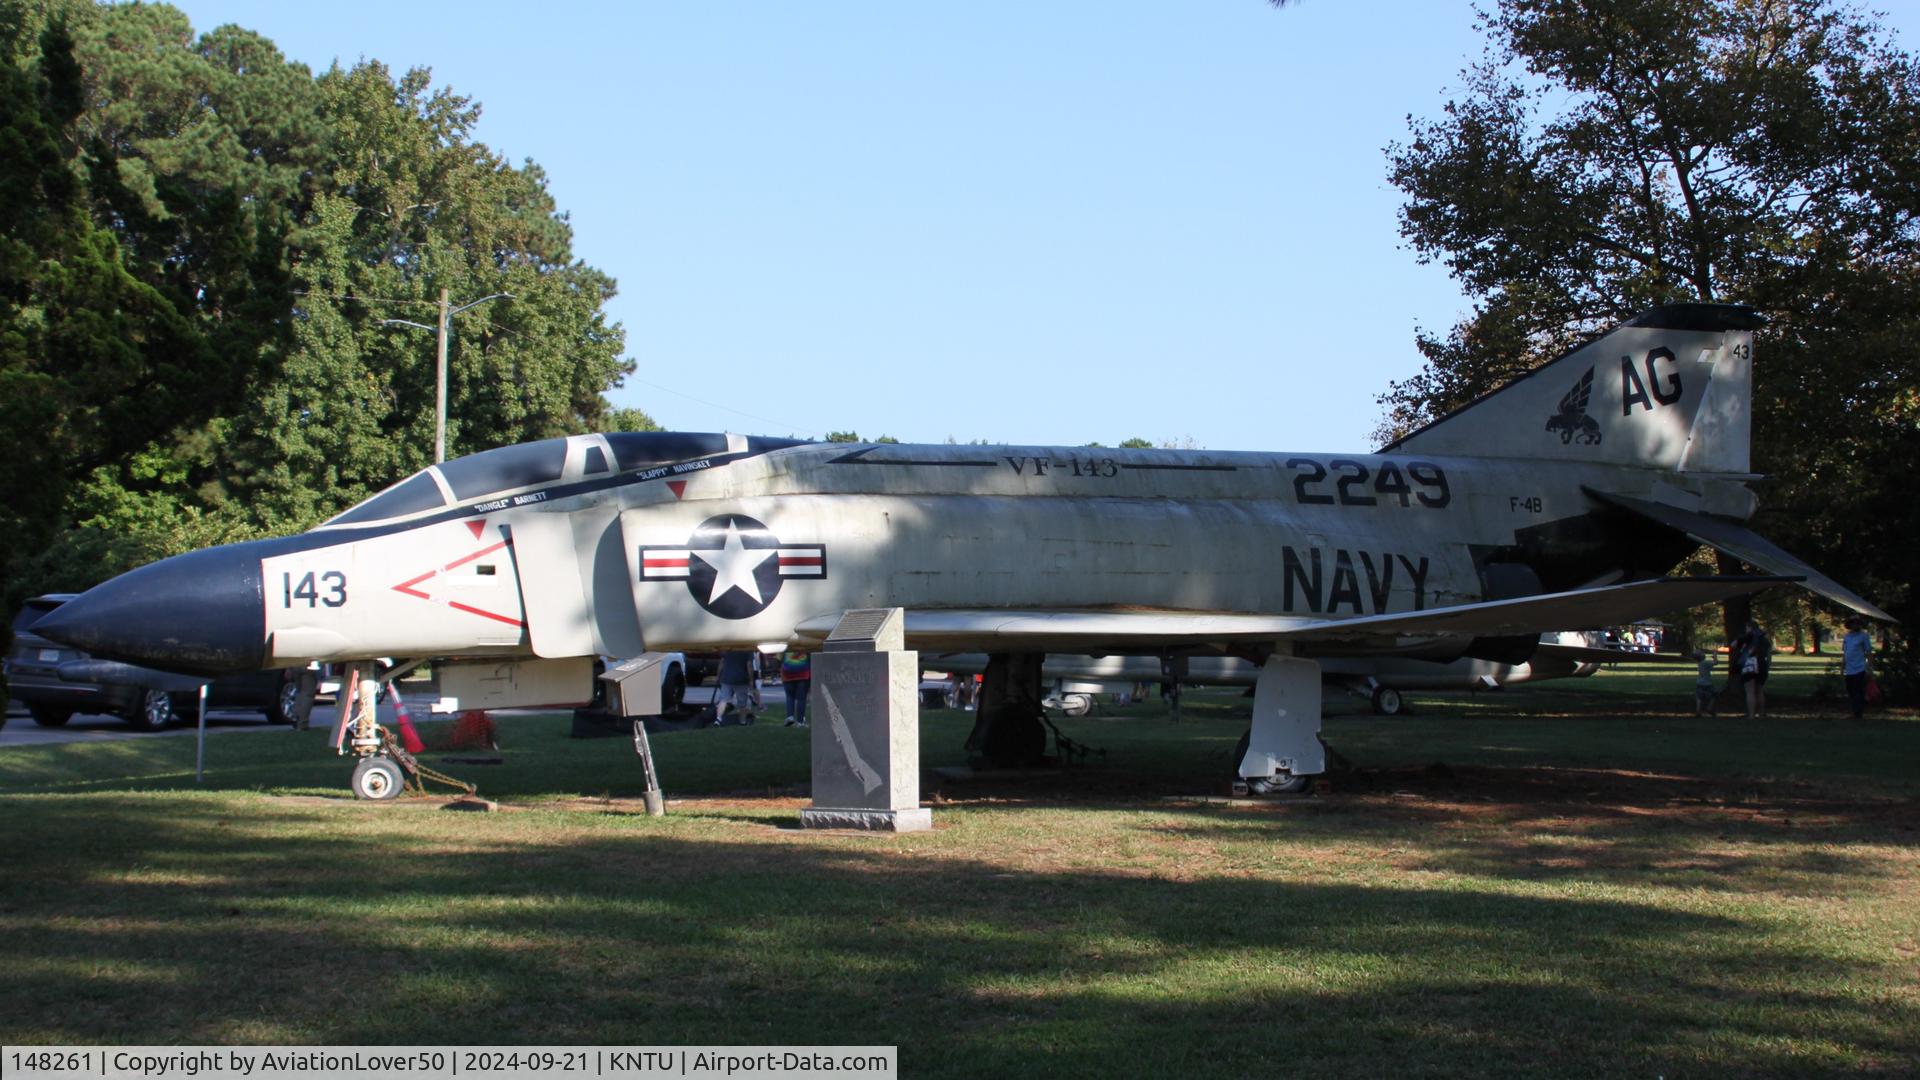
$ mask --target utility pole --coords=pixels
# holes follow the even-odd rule
[[[437,327],[402,319],[382,319],[382,325],[400,325],[436,332],[436,399],[435,464],[445,461],[445,434],[447,410],[447,363],[449,328],[452,317],[481,304],[496,299],[515,299],[512,293],[491,294],[455,308],[449,308],[449,290],[443,287],[439,291]]]
[[[435,464],[445,461],[445,434],[447,403],[447,344],[449,321],[449,290],[444,287],[439,291],[436,373],[436,409]]]

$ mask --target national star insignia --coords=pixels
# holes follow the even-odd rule
[[[756,604],[765,603],[754,573],[760,565],[777,554],[776,550],[768,548],[750,549],[744,547],[735,522],[729,521],[723,546],[719,551],[692,550],[691,554],[715,569],[715,580],[707,602],[711,604],[716,602],[731,589],[738,588],[752,598]]]

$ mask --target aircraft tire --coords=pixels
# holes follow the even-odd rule
[[[1305,792],[1312,783],[1312,776],[1291,776],[1279,778],[1238,777],[1238,767],[1250,746],[1250,728],[1238,741],[1232,756],[1231,767],[1236,777],[1246,783],[1249,793],[1256,795],[1295,794]]]
[[[1384,685],[1374,688],[1371,699],[1372,708],[1375,714],[1385,716],[1399,715],[1405,705],[1402,696],[1398,690]]]
[[[405,780],[399,765],[389,758],[377,755],[361,759],[354,768],[351,781],[351,787],[355,798],[370,801],[383,801],[396,798],[404,788]]]
[[[1060,710],[1063,715],[1070,717],[1084,717],[1092,711],[1093,701],[1091,695],[1076,693],[1063,695],[1060,701]]]
[[[30,705],[29,710],[35,723],[39,726],[49,728],[56,728],[65,726],[74,714],[74,710],[42,705]]]
[[[676,665],[670,669],[664,680],[662,688],[662,706],[663,714],[673,714],[679,712],[685,700],[688,681],[681,668]]]

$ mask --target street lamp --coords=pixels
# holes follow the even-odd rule
[[[435,463],[445,461],[445,434],[447,403],[447,350],[448,330],[451,317],[483,303],[498,299],[515,299],[512,293],[491,294],[449,310],[449,290],[442,288],[439,294],[439,315],[437,327],[401,319],[382,319],[382,325],[400,325],[437,332]]]

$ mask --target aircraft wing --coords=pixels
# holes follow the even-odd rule
[[[1755,591],[1798,578],[1742,576],[1736,577],[1668,578],[1504,600],[1355,618],[1181,612],[1159,610],[1042,611],[945,609],[905,611],[905,633],[914,648],[938,651],[1036,651],[1097,654],[1153,650],[1170,646],[1215,644],[1336,641],[1454,635],[1482,637],[1533,635],[1541,632],[1622,624]],[[822,641],[839,621],[838,612],[809,619],[795,628],[798,637]]]
[[[1740,559],[1768,573],[1802,578],[1806,588],[1848,609],[1878,620],[1896,622],[1892,616],[1738,522],[1666,505],[1583,487],[1583,491],[1600,501],[1631,512],[1683,533],[1694,540]]]

